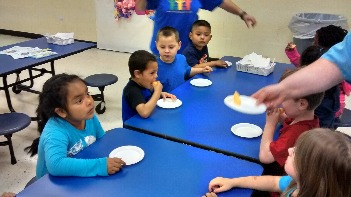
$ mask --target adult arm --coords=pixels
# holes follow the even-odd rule
[[[277,84],[272,85],[262,88],[251,96],[258,100],[258,103],[265,103],[268,108],[274,108],[278,106],[285,100],[291,98],[298,98],[306,95],[315,93],[322,92],[342,82],[343,78],[342,74],[337,65],[330,61],[323,58],[321,58],[316,61],[308,66],[298,71]]]
[[[256,24],[257,23],[255,18],[252,16],[248,14],[230,0],[223,0],[223,2],[218,6],[221,8],[230,13],[235,14],[233,15],[238,15],[246,23],[247,27],[254,27]]]
[[[249,177],[232,178],[232,179],[220,177],[218,177],[210,181],[208,190],[217,193],[227,191],[233,188],[246,188],[258,190],[263,191],[278,192],[280,191],[279,182],[281,177],[279,176],[247,176]]]

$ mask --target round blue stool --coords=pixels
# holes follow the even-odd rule
[[[8,145],[11,157],[11,164],[13,165],[17,163],[14,152],[11,138],[13,133],[20,131],[27,127],[31,122],[31,118],[27,115],[26,114],[13,112],[14,113],[10,113],[0,114],[0,126],[1,124],[0,131],[0,135],[4,135],[7,139],[7,141],[0,142],[0,146],[4,146]]]
[[[118,81],[118,77],[112,74],[95,74],[89,76],[84,79],[85,80],[87,85],[91,87],[98,87],[101,93],[99,94],[92,95],[94,101],[101,101],[95,108],[96,112],[99,114],[100,114],[104,113],[106,109],[104,97],[104,93],[105,86],[107,86],[115,83]]]

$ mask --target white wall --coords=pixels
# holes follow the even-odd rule
[[[278,0],[264,0],[260,1],[246,0],[236,0],[234,2],[249,13],[255,16],[258,21],[257,27],[253,29],[247,29],[239,17],[232,15],[218,8],[213,12],[201,11],[199,14],[201,19],[205,19],[209,21],[213,27],[212,29],[213,38],[209,45],[210,51],[210,55],[214,57],[220,57],[226,55],[243,56],[254,51],[263,55],[270,57],[276,57],[277,61],[284,62],[288,61],[284,54],[284,50],[286,43],[292,40],[292,36],[287,26],[291,18],[295,13],[304,12],[317,12],[343,15],[349,19],[349,25],[351,18],[351,4],[350,0],[308,0],[304,1]],[[36,33],[54,33],[60,31],[67,32],[74,31],[76,38],[84,40],[97,41],[96,11],[95,0],[62,0],[58,1],[50,0],[22,1],[4,0],[0,0],[0,29],[4,29]],[[111,4],[113,8],[113,0],[109,0]],[[118,38],[124,36],[115,34]],[[99,31],[102,27],[98,27]]]

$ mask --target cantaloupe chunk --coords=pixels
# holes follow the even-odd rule
[[[234,95],[233,99],[234,97],[234,102],[235,104],[240,106],[241,104],[240,94],[236,91],[235,91]]]

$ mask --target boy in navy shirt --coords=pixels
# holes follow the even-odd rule
[[[208,61],[209,56],[207,44],[208,44],[212,37],[211,32],[211,27],[209,23],[207,21],[203,20],[198,20],[193,23],[191,31],[189,34],[189,37],[191,41],[185,49],[184,48],[183,54],[186,58],[187,63],[192,67],[198,68],[202,68],[208,66],[212,67],[214,66],[223,67],[227,67],[227,65],[225,61],[221,60],[212,61]]]
[[[161,96],[164,98],[168,97],[174,100],[177,98],[173,95],[166,92],[162,92],[163,85],[158,81],[156,81],[158,69],[158,64],[154,55],[144,50],[140,50],[135,52],[130,56],[128,64],[131,77],[128,82],[123,91],[122,102],[122,118],[124,123],[128,119],[137,114],[144,118],[148,118],[154,109],[158,100]]]

